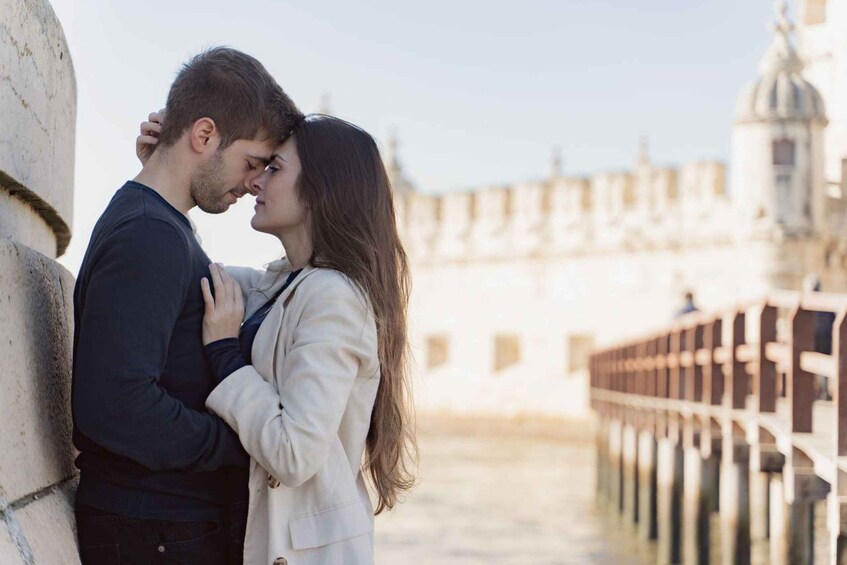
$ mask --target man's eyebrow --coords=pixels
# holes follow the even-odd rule
[[[252,159],[260,162],[264,164],[264,165],[268,165],[272,160],[272,157],[260,156],[253,155],[248,153],[247,157],[248,159]]]

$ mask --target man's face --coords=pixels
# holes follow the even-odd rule
[[[276,144],[274,139],[256,139],[252,140],[237,140],[224,150],[213,152],[197,169],[191,179],[191,195],[198,207],[205,212],[215,214],[224,212],[241,197],[252,190],[251,185],[254,179],[263,172],[264,168],[270,160]]]

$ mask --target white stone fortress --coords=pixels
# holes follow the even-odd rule
[[[761,60],[757,75],[739,94],[732,136],[731,174],[726,164],[714,161],[691,162],[677,168],[654,165],[643,143],[631,171],[600,173],[587,178],[563,176],[555,158],[548,179],[434,195],[418,193],[399,167],[393,142],[386,156],[397,194],[398,220],[414,268],[411,328],[417,379],[415,392],[420,411],[470,414],[580,416],[587,411],[586,359],[590,348],[669,324],[689,289],[702,310],[710,310],[752,301],[773,289],[799,289],[805,275],[814,271],[822,279],[824,290],[847,292],[847,0],[804,0],[799,3],[797,27],[788,20],[786,5],[778,3],[773,42]]]

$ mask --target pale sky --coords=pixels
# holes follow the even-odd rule
[[[384,142],[392,129],[398,133],[401,161],[409,177],[426,193],[539,178],[548,173],[552,147],[561,146],[566,174],[584,174],[631,167],[640,136],[648,136],[654,161],[670,165],[703,158],[728,159],[734,103],[741,86],[755,77],[757,64],[771,38],[766,24],[774,19],[772,0],[525,0],[518,2],[439,0],[400,3],[396,0],[291,2],[287,0],[106,2],[91,0],[51,0],[64,28],[76,71],[78,94],[73,241],[61,262],[76,274],[94,223],[115,191],[140,170],[133,151],[138,125],[150,111],[164,106],[168,88],[182,62],[206,46],[228,45],[257,56],[304,111],[316,111],[323,93],[329,93],[331,112],[358,124]],[[210,258],[226,263],[259,266],[281,255],[277,240],[251,231],[252,198],[248,197],[226,214],[214,217],[192,211]]]

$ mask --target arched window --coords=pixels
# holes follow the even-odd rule
[[[795,144],[793,140],[785,138],[773,140],[773,165],[786,166],[795,166]]]

